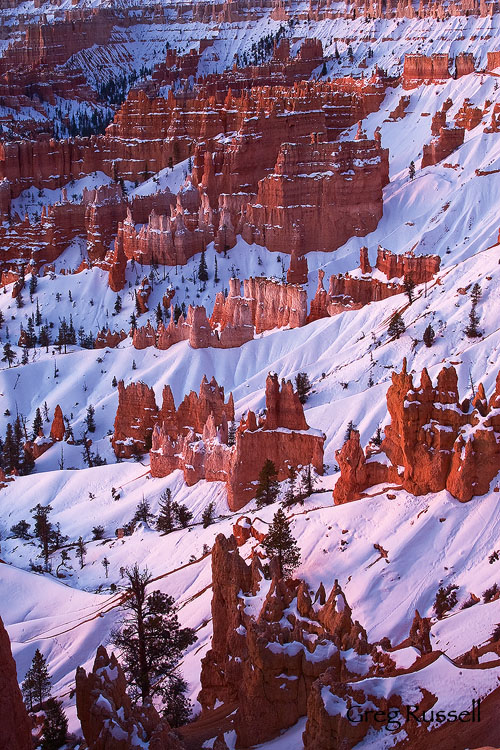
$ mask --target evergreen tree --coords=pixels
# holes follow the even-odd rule
[[[392,316],[388,328],[388,332],[389,336],[399,339],[402,334],[406,330],[404,322],[402,316],[397,310]]]
[[[43,421],[39,406],[37,407],[33,424],[33,435],[32,439],[35,440],[38,436],[41,429],[43,425]]]
[[[40,330],[38,340],[39,345],[46,348],[46,352],[48,352],[48,348],[51,342],[51,338],[50,333],[48,326],[43,325]]]
[[[481,296],[481,288],[479,284],[475,283],[472,289],[471,294],[472,304],[469,316],[469,322],[465,332],[468,337],[472,338],[481,336],[481,332],[479,329],[479,318],[477,314],[477,305]]]
[[[24,302],[21,291],[19,291],[16,297],[16,305],[18,308],[22,308],[24,306]]]
[[[108,578],[108,574],[109,568],[110,563],[107,557],[105,556],[102,561],[102,564],[105,570],[105,577]]]
[[[76,555],[78,557],[80,564],[80,568],[83,569],[85,563],[85,559],[87,552],[85,544],[83,538],[80,536],[77,542]]]
[[[68,726],[68,722],[62,707],[62,702],[51,698],[47,702],[45,708],[45,715],[43,735],[43,739],[41,745],[41,750],[58,750],[66,744]]]
[[[7,362],[9,369],[16,358],[16,356],[8,340],[3,347],[3,352],[4,356],[2,357],[2,361]]]
[[[314,491],[314,486],[316,482],[316,478],[312,470],[311,465],[307,465],[303,470],[301,475],[301,479],[302,497],[309,497]]]
[[[148,569],[140,570],[136,563],[132,568],[126,570],[125,574],[129,585],[129,594],[125,599],[123,604],[124,616],[121,629],[112,631],[113,642],[122,654],[125,672],[129,682],[133,696],[140,696],[143,702],[157,695],[162,699],[167,713],[172,707],[172,682],[179,677],[176,671],[184,651],[197,640],[192,628],[181,628],[173,598],[158,591],[153,591],[148,597],[147,588],[153,579]]]
[[[143,522],[148,525],[154,521],[154,515],[151,511],[150,505],[148,501],[143,497],[141,501],[137,506],[132,522],[133,523],[139,522]]]
[[[297,502],[303,503],[303,498],[301,493],[297,494],[297,469],[293,466],[289,466],[288,479],[287,487],[285,495],[284,503],[283,503],[285,507],[289,507]]]
[[[167,488],[160,497],[159,510],[158,518],[156,524],[156,528],[159,532],[166,533],[172,532],[176,527],[176,512],[177,504],[171,499],[171,490]]]
[[[349,439],[352,431],[357,429],[357,427],[355,423],[351,420],[350,420],[346,428],[346,430],[344,434],[344,442],[347,442]]]
[[[300,563],[300,552],[296,541],[290,531],[290,527],[282,508],[279,508],[274,515],[272,523],[262,543],[262,546],[269,557],[277,559],[281,576],[286,577],[290,576],[293,571]]]
[[[45,563],[45,570],[48,570],[48,564],[51,547],[54,535],[54,530],[52,524],[49,519],[49,515],[53,508],[49,505],[43,506],[39,503],[29,511],[33,514],[34,526],[34,532],[36,537],[40,543]]]
[[[120,296],[118,295],[117,295],[114,306],[114,310],[116,314],[120,313],[122,309],[122,301]]]
[[[203,250],[201,254],[199,266],[198,271],[198,279],[203,282],[206,282],[208,279],[208,270],[205,257],[205,251]]]
[[[38,297],[37,300],[36,304],[35,321],[35,325],[40,326],[42,322],[42,318],[41,313],[39,306]]]
[[[69,342],[69,328],[67,322],[65,318],[63,318],[60,324],[58,335],[56,342],[57,346],[60,352],[63,345],[64,347],[64,352],[67,353],[67,346]]]
[[[22,685],[23,694],[29,698],[28,703],[31,711],[36,707],[41,708],[44,701],[50,694],[51,684],[51,679],[48,670],[45,658],[38,648],[35,652],[31,665],[26,674],[25,679]]]
[[[26,333],[26,345],[30,348],[36,347],[37,338],[37,334],[36,336],[34,317],[29,317],[28,319]]]
[[[156,319],[156,322],[157,326],[161,323],[163,322],[163,313],[162,309],[161,304],[162,303],[158,302],[155,315]]]
[[[296,390],[298,394],[299,398],[301,404],[305,404],[307,400],[312,386],[311,385],[308,375],[304,371],[297,374],[295,380]]]
[[[435,337],[435,333],[433,328],[431,324],[429,323],[424,332],[423,337],[424,344],[429,348],[432,346]]]
[[[35,294],[37,287],[38,283],[38,279],[34,273],[32,273],[31,276],[29,285],[29,289],[30,299],[32,303],[33,301],[33,295]]]
[[[11,422],[7,424],[5,440],[3,444],[2,455],[2,461],[3,467],[7,472],[11,472],[15,469],[19,469],[19,450],[15,439],[14,432]]]
[[[94,415],[95,417],[95,409],[93,405],[89,405],[87,409],[85,420],[86,425],[88,432],[94,433],[96,429]]]
[[[410,163],[408,170],[410,180],[413,180],[415,176],[415,165],[413,159]]]
[[[116,376],[113,376],[112,383],[111,382],[112,386],[112,387],[116,388],[117,386],[117,381]]]
[[[215,284],[219,283],[220,279],[218,275],[218,271],[217,256],[215,255],[214,261],[215,259],[214,268],[214,282]]]
[[[202,522],[203,528],[206,528],[214,522],[214,518],[215,506],[214,502],[210,502],[206,507],[203,512],[202,517]]]
[[[415,288],[415,284],[413,280],[409,275],[405,275],[403,283],[404,289],[409,301],[410,306],[413,301],[413,293]]]
[[[277,480],[277,471],[275,465],[270,459],[266,459],[259,475],[258,485],[255,497],[258,509],[275,501],[279,492],[279,484]]]
[[[186,528],[192,519],[193,515],[189,510],[185,504],[179,504],[181,505],[176,504],[175,511],[176,515],[176,519],[182,528]]]
[[[92,537],[93,541],[98,541],[103,539],[105,530],[103,525],[97,525],[92,528]]]
[[[14,537],[20,539],[27,540],[31,538],[29,531],[31,525],[24,520],[21,520],[16,524],[12,526],[10,530]]]
[[[130,319],[131,330],[132,334],[136,331],[137,327],[137,317],[135,312],[132,312]]]
[[[1,329],[4,322],[4,316],[1,310],[0,313],[0,329]]]

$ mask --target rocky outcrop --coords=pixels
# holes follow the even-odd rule
[[[133,705],[127,693],[127,683],[123,672],[114,654],[109,655],[103,646],[99,646],[92,671],[87,674],[82,667],[78,667],[76,673],[76,700],[77,714],[81,724],[83,734],[89,750],[125,750],[140,746],[158,750],[183,750],[184,745],[172,731],[167,721],[161,718],[152,704]]]
[[[203,381],[199,396],[193,393],[186,397],[176,412],[170,394],[167,399],[168,408],[162,407],[160,414],[169,413],[169,419],[159,419],[153,433],[150,455],[152,476],[163,477],[177,469],[182,469],[186,483],[191,485],[203,478],[208,481],[226,481],[229,508],[237,511],[254,497],[256,481],[265,460],[269,458],[275,463],[279,482],[288,478],[289,466],[301,467],[311,464],[319,474],[323,474],[323,451],[324,435],[317,430],[310,429],[305,420],[302,406],[290,382],[279,384],[278,377],[269,375],[266,384],[266,417],[257,424],[255,414],[250,411],[238,426],[234,445],[228,445],[228,422],[234,420],[234,408],[231,397],[225,405],[223,392],[212,379],[211,383]]]
[[[212,551],[213,598],[212,603],[213,634],[211,648],[202,660],[201,691],[198,698],[203,708],[201,721],[207,720],[218,700],[235,707],[233,721],[238,746],[247,747],[271,739],[306,714],[308,697],[315,679],[327,669],[333,670],[339,680],[356,673],[355,655],[367,655],[370,650],[363,627],[354,621],[342,590],[336,580],[327,600],[322,584],[315,594],[303,580],[285,580],[276,575],[270,581],[264,578],[258,556],[254,556],[250,566],[240,558],[235,538],[218,535]]]
[[[439,135],[431,140],[430,144],[424,144],[423,149],[423,155],[421,164],[422,168],[436,164],[447,157],[463,144],[465,131],[464,127],[457,127],[445,126],[440,128]]]
[[[19,687],[15,663],[12,655],[9,637],[0,617],[0,747],[10,750],[32,750],[31,723],[24,705]]]
[[[295,284],[306,284],[308,279],[308,268],[307,259],[301,250],[294,246],[291,251],[290,264],[287,274],[287,282]]]
[[[51,426],[50,435],[51,439],[55,441],[61,441],[64,439],[65,431],[65,427],[63,415],[61,407],[56,404],[53,421]]]
[[[362,491],[373,484],[388,481],[397,483],[413,494],[421,495],[446,489],[460,502],[468,502],[473,496],[487,493],[491,482],[500,470],[500,419],[495,411],[500,405],[500,373],[497,379],[495,391],[488,403],[481,384],[471,406],[467,400],[461,404],[459,400],[456,371],[452,366],[443,368],[438,376],[436,388],[432,384],[426,369],[422,371],[420,386],[415,389],[412,376],[407,373],[405,359],[401,373],[393,373],[391,385],[387,393],[387,404],[391,422],[385,428],[385,437],[380,449],[385,455],[380,468],[371,450],[367,461],[359,444],[359,437],[354,431],[345,445],[337,453],[341,474],[334,491],[335,503],[357,499]]]
[[[382,190],[388,181],[388,150],[381,148],[377,141],[362,139],[331,144],[322,140],[314,133],[309,143],[288,143],[282,145],[273,172],[259,182],[256,202],[248,206],[242,234],[246,241],[264,245],[273,251],[289,253],[295,239],[297,223],[304,228],[304,250],[332,251],[341,246],[349,237],[365,235],[375,229],[382,214]]]
[[[118,381],[118,407],[115,419],[112,444],[116,457],[128,458],[145,452],[150,448],[153,428],[158,418],[158,410],[153,389],[141,382],[131,383],[125,387],[123,381]]]
[[[108,328],[99,331],[94,342],[94,349],[114,348],[128,336],[122,329],[120,332],[112,331]]]
[[[110,245],[116,234],[119,221],[124,220],[126,213],[126,201],[119,183],[104,185],[91,190],[84,188],[82,202],[85,206],[85,224],[87,236],[87,243],[88,255],[91,261],[103,260],[110,249]]]
[[[369,262],[368,250],[365,246],[360,249],[360,269],[353,272],[330,276],[328,293],[323,286],[324,272],[320,268],[318,284],[315,296],[312,300],[307,322],[338,314],[344,311],[358,309],[366,305],[404,292],[404,278],[410,278],[416,285],[428,282],[438,273],[440,266],[440,257],[436,255],[415,256],[412,252],[397,255],[379,246],[377,253],[376,270],[386,275],[387,283],[372,275],[372,268]]]
[[[402,81],[404,89],[409,90],[417,87],[423,83],[428,84],[444,82],[450,78],[448,53],[437,53],[430,56],[418,54],[406,54],[404,58],[404,64]]]

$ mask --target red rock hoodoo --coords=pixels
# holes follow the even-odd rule
[[[500,372],[497,378],[495,391],[488,403],[481,383],[471,406],[467,400],[460,405],[456,372],[453,366],[442,368],[434,388],[426,369],[422,371],[420,386],[415,389],[412,376],[407,373],[405,359],[401,373],[393,373],[391,385],[387,393],[387,404],[391,422],[385,429],[385,438],[379,450],[370,445],[366,457],[359,443],[359,434],[354,431],[337,455],[341,475],[334,490],[334,499],[337,504],[357,499],[367,487],[384,482],[397,483],[416,496],[446,489],[461,502],[467,502],[475,495],[484,495],[500,470],[500,419],[496,412],[500,402]],[[377,452],[383,461],[377,461]]]
[[[79,667],[76,672],[76,698],[77,714],[81,724],[83,734],[89,750],[125,750],[140,745],[157,750],[183,750],[184,745],[172,731],[167,721],[161,718],[152,704],[139,706],[133,705],[126,691],[127,683],[120,665],[113,654],[109,657],[105,648],[101,645],[97,651],[93,669],[88,675],[83,668]]]
[[[222,389],[215,405],[208,401],[208,406],[202,410],[202,419],[183,418],[184,404],[188,403],[188,411],[192,414],[191,403],[201,403],[201,388],[199,397],[193,394],[185,398],[177,413],[177,438],[171,420],[167,423],[159,421],[154,430],[150,455],[152,476],[165,476],[177,469],[183,470],[185,481],[191,485],[203,478],[209,481],[225,481],[227,486],[228,504],[231,510],[239,510],[255,496],[255,482],[266,459],[272,460],[276,467],[279,481],[286,479],[290,465],[297,467],[312,464],[320,475],[323,471],[323,451],[324,435],[317,430],[310,429],[305,420],[302,406],[290,382],[282,382],[281,389],[277,376],[268,375],[266,386],[266,417],[257,424],[255,415],[251,410],[238,426],[234,447],[227,444],[227,422],[234,419],[234,408],[230,399],[230,406],[224,405]],[[218,386],[213,380],[209,385],[205,379],[201,386],[205,390],[209,387],[213,393]]]
[[[31,724],[28,714],[24,705],[18,683],[16,667],[12,654],[9,637],[0,617],[0,747],[6,750],[32,750]]]

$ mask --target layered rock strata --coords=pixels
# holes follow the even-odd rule
[[[495,391],[488,402],[483,386],[479,385],[472,402],[459,400],[457,374],[453,366],[444,367],[438,375],[437,386],[433,386],[426,369],[422,371],[420,386],[414,388],[412,375],[407,373],[405,359],[402,372],[392,374],[392,384],[387,391],[387,404],[391,422],[385,428],[385,437],[379,450],[371,445],[364,454],[359,441],[359,434],[353,430],[348,441],[336,455],[341,471],[341,475],[334,490],[334,499],[337,504],[361,498],[364,490],[373,485],[386,482],[396,483],[416,496],[447,489],[458,501],[466,502],[476,495],[484,495],[500,470],[500,384],[500,372],[497,378]]]

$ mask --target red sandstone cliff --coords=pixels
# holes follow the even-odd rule
[[[381,482],[396,482],[413,494],[421,495],[446,489],[461,502],[466,502],[476,495],[486,494],[491,482],[500,470],[500,420],[495,411],[500,404],[500,373],[497,379],[495,391],[488,403],[481,384],[471,408],[467,402],[460,404],[457,385],[457,375],[454,367],[444,367],[439,374],[434,388],[426,370],[422,371],[420,386],[414,388],[412,376],[406,373],[406,359],[401,373],[393,373],[391,385],[387,393],[387,406],[392,421],[385,427],[385,438],[380,449],[388,459],[379,464],[374,456],[367,461],[359,443],[359,436],[355,431],[337,454],[341,475],[334,490],[335,503],[340,503],[357,499],[365,488]]]
[[[0,747],[6,750],[32,750],[31,723],[24,705],[18,683],[15,663],[11,651],[9,637],[0,618]]]

